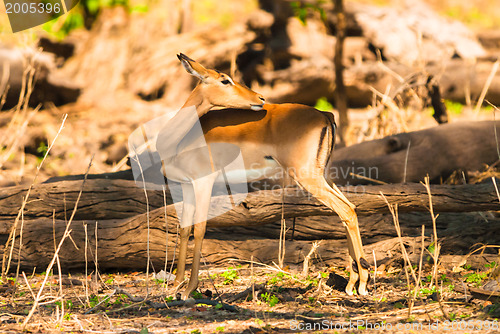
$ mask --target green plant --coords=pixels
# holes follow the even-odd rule
[[[490,314],[490,315],[495,313],[496,311],[500,306],[500,304],[493,304],[495,305],[491,305],[488,310],[488,314]]]
[[[218,326],[217,328],[216,326],[216,331],[219,332],[224,332],[225,330],[224,326]]]
[[[315,278],[312,277],[308,275],[306,279],[306,283],[308,283],[307,289],[311,288],[313,286],[317,286],[319,283],[319,279]]]
[[[400,302],[396,302],[394,306],[395,308],[399,309],[403,309],[404,307],[404,305]]]
[[[439,279],[440,280],[443,282],[449,282],[449,280],[446,275],[447,274],[442,274]]]
[[[305,26],[307,22],[307,17],[310,12],[318,12],[323,22],[326,22],[326,13],[322,6],[326,1],[324,0],[317,0],[314,2],[308,2],[294,1],[290,3],[290,5],[294,11],[294,15],[302,22]]]
[[[456,115],[460,115],[463,111],[464,107],[464,105],[460,103],[448,100],[445,100],[444,103],[446,107],[447,110],[451,113]]]
[[[315,106],[313,107],[321,111],[329,111],[333,110],[333,107],[331,103],[329,103],[326,97],[322,97],[317,100]]]
[[[236,269],[232,267],[229,267],[228,269],[219,275],[225,279],[223,283],[223,284],[227,285],[228,284],[232,284],[234,281],[235,280],[239,278],[238,273]]]
[[[431,287],[433,288],[422,287],[422,288],[418,290],[418,296],[426,296],[431,295],[436,292],[437,292],[436,286]]]
[[[472,283],[475,286],[479,286],[482,282],[487,277],[487,273],[485,272],[481,272],[483,273],[469,273],[464,275],[465,278],[468,283]]]
[[[433,241],[428,247],[427,249],[430,254],[434,255],[435,249],[435,244]],[[426,257],[426,261],[429,262],[430,262],[431,258],[431,256],[429,255]],[[430,276],[429,274],[428,276]],[[432,277],[431,278],[432,280]]]
[[[283,272],[279,272],[275,274],[268,274],[269,276],[273,276],[272,277],[268,282],[268,284],[274,285],[275,284],[282,281],[287,278],[291,278],[289,277],[291,276]]]
[[[95,307],[99,302],[99,297],[96,295],[91,295],[89,299],[89,303],[91,308]]]
[[[497,267],[497,263],[494,261],[491,262],[491,263],[483,265],[487,268],[491,268],[492,269]]]
[[[191,297],[193,297],[195,299],[202,299],[203,297],[203,296],[200,292],[196,291],[192,291],[194,292],[191,292]]]
[[[61,40],[65,37],[72,31],[84,27],[84,18],[82,14],[79,9],[75,9],[60,18],[49,21],[42,25],[42,29],[49,33],[53,37],[59,40]],[[64,20],[61,26],[59,20]]]
[[[66,300],[64,305],[66,309],[70,309],[74,306],[73,305],[72,301],[68,300]],[[62,307],[62,303],[61,301],[57,301],[55,302],[54,303],[54,304],[60,307]]]
[[[116,300],[112,303],[116,305],[120,305],[124,304],[125,301],[129,299],[128,298],[126,295],[122,294],[121,294],[119,295],[118,295],[116,299]]]
[[[274,295],[267,292],[262,294],[261,295],[262,300],[266,302],[270,307],[272,307],[279,303],[279,299]]]
[[[103,9],[115,6],[121,6],[131,13],[142,13],[150,11],[147,3],[142,3],[131,5],[128,0],[81,0],[78,5],[66,14],[58,18],[45,23],[42,27],[44,30],[52,36],[58,39],[62,39],[68,35],[73,30],[84,28],[90,29],[91,26]]]

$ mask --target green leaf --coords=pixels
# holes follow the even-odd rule
[[[332,104],[329,103],[326,97],[322,97],[317,100],[315,105],[314,108],[321,111],[331,111],[333,108]]]

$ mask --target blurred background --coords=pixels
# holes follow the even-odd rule
[[[334,112],[342,130],[337,142],[343,146],[459,120],[494,119],[494,106],[500,105],[500,77],[497,59],[500,54],[500,3],[496,0],[445,0],[405,1],[363,0],[351,1],[329,0],[292,1],[288,0],[157,0],[81,0],[78,6],[65,15],[39,26],[13,34],[3,4],[0,16],[0,89],[1,98],[0,127],[0,186],[29,184],[50,144],[59,131],[64,115],[68,116],[39,177],[40,182],[50,177],[84,173],[92,155],[95,155],[91,173],[108,173],[127,169],[127,142],[129,134],[142,123],[162,114],[180,108],[197,82],[185,72],[175,54],[182,52],[210,68],[221,70],[264,96],[271,103],[295,102]],[[440,100],[446,113],[436,115]]]

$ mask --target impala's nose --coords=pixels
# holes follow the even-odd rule
[[[259,94],[258,96],[259,100],[263,103],[259,104],[252,104],[251,107],[252,110],[258,111],[263,109],[263,106],[265,102],[265,98],[261,95]]]

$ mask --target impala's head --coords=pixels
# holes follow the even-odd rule
[[[238,83],[235,82],[227,75],[218,71],[204,68],[203,66],[180,52],[177,56],[188,73],[200,79],[201,82],[196,89],[196,93],[201,95],[203,102],[215,107],[232,108],[262,110],[263,106],[265,100],[263,96]]]

